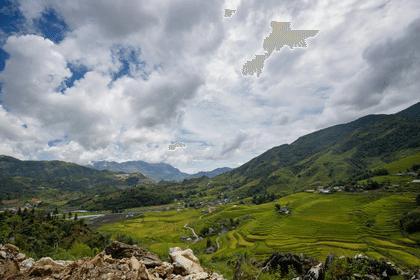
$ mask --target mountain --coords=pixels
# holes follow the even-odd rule
[[[181,181],[185,179],[196,178],[204,176],[211,178],[219,175],[231,170],[232,169],[227,167],[219,168],[215,169],[211,171],[203,171],[193,174],[185,173],[176,168],[169,164],[163,163],[150,163],[143,161],[137,160],[139,161],[128,161],[119,163],[114,161],[97,161],[92,163],[91,167],[100,170],[107,170],[117,172],[121,172],[130,173],[139,172],[156,181]]]
[[[385,164],[403,157],[419,153],[420,149],[420,102],[402,111],[391,115],[369,115],[348,123],[334,126],[317,131],[301,137],[292,143],[278,146],[267,151],[239,167],[215,178],[219,182],[226,182],[237,187],[245,185],[241,190],[251,193],[263,189],[282,190],[320,184],[336,183],[361,178],[368,172],[377,168],[381,168]]]
[[[92,167],[98,170],[107,170],[117,172],[121,172],[132,173],[139,172],[152,179],[158,181],[162,180],[171,181],[181,181],[189,176],[189,174],[181,172],[180,170],[168,164],[164,163],[150,163],[143,161],[128,161],[119,163],[112,161],[99,161],[93,162]]]
[[[220,167],[222,168],[217,168],[213,170],[209,171],[202,171],[189,175],[188,179],[189,178],[197,178],[205,176],[205,177],[212,178],[222,174],[228,172],[232,170],[232,168],[226,167]]]
[[[24,161],[8,156],[0,155],[0,197],[8,198],[12,198],[35,194],[36,192],[47,189],[57,189],[67,191],[79,191],[94,188],[104,189],[124,185],[130,185],[127,181],[127,177],[107,171],[101,171],[72,163],[60,161]],[[136,174],[130,177],[134,176],[139,180],[146,180],[143,174]]]

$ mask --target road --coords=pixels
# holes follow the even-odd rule
[[[195,239],[195,242],[198,241],[199,237],[196,233],[194,229],[193,228],[188,226],[188,224],[186,224],[185,223],[184,228],[191,230],[192,233]]]

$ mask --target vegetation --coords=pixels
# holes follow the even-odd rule
[[[420,112],[420,103],[394,115],[370,115],[349,123],[330,127],[301,137],[290,145],[282,145],[271,149],[238,168],[226,174],[219,176],[216,180],[224,181],[229,184],[241,186],[240,191],[247,191],[255,185],[260,189],[273,192],[301,190],[309,185],[318,185],[333,184],[339,181],[344,182],[357,181],[377,176],[386,176],[410,168],[413,163],[420,163],[420,124],[419,120]],[[410,156],[406,162],[401,162],[386,166],[391,162]]]
[[[35,258],[47,256],[54,257],[61,259],[73,259],[88,256],[93,256],[105,247],[108,243],[108,239],[105,235],[95,232],[88,228],[86,224],[75,216],[71,219],[65,219],[65,215],[53,214],[49,212],[24,209],[23,211],[19,209],[17,213],[13,213],[8,211],[0,213],[0,244],[9,243],[15,244],[26,253]]]
[[[400,220],[400,225],[402,229],[408,233],[411,233],[420,232],[420,209],[418,210],[412,211],[404,215]]]
[[[166,258],[169,247],[191,247],[205,265],[220,271],[229,278],[252,279],[259,270],[255,267],[274,252],[292,252],[323,260],[330,253],[349,256],[361,253],[376,259],[383,258],[408,267],[420,266],[420,203],[419,184],[412,180],[419,177],[420,155],[420,103],[398,114],[368,116],[350,123],[327,128],[302,137],[291,144],[275,147],[233,171],[210,179],[206,177],[185,180],[181,183],[150,183],[140,174],[122,174],[94,170],[69,163],[20,161],[9,157],[0,157],[0,193],[5,209],[15,197],[23,201],[37,195],[43,199],[42,208],[55,209],[53,213],[38,211],[3,212],[0,217],[0,242],[12,242],[36,257],[47,255],[68,258],[90,254],[102,248],[107,241],[106,236],[128,243],[137,243]],[[112,210],[124,219],[123,209],[141,207],[142,216],[103,225],[99,229],[102,235],[95,234],[77,216],[65,217],[58,214],[58,209]],[[338,279],[361,268],[355,264],[344,260],[334,263],[330,279]],[[278,279],[295,276],[298,271],[292,270],[272,276]],[[164,207],[144,207],[165,204]],[[203,237],[197,239],[195,233]]]
[[[411,267],[420,266],[420,236],[416,233],[401,233],[399,220],[404,212],[412,211],[416,206],[416,194],[410,193],[368,192],[370,193],[339,193],[326,195],[305,193],[298,193],[283,197],[276,201],[258,205],[247,204],[239,205],[232,204],[220,207],[211,213],[204,214],[198,209],[188,209],[177,211],[147,212],[144,219],[133,219],[111,224],[103,225],[99,230],[113,235],[122,234],[130,236],[139,244],[165,257],[169,248],[174,246],[189,247],[193,249],[205,266],[212,267],[230,278],[233,277],[235,262],[239,255],[246,255],[253,263],[264,259],[273,252],[285,252],[302,253],[318,259],[323,259],[330,253],[349,256],[362,253],[370,257],[388,259],[400,265]],[[276,203],[289,206],[293,211],[291,215],[280,215],[274,210]],[[189,229],[184,228],[185,224],[195,229],[198,234],[206,238],[195,243],[184,238],[193,235]],[[219,244],[220,248],[213,254],[206,253],[208,237],[212,244]],[[230,224],[231,220],[234,226],[218,229],[220,224]],[[251,267],[244,265],[242,269],[254,271]],[[208,234],[211,227],[213,234]]]
[[[76,164],[58,161],[23,161],[7,156],[0,156],[0,197],[7,199],[21,198],[20,199],[38,195],[46,189],[52,189],[69,192],[84,192],[89,191],[97,193],[101,193],[105,190],[115,190],[128,184],[113,173],[106,171],[100,171],[82,166]],[[143,179],[146,177],[140,175]]]
[[[77,206],[89,210],[111,210],[114,212],[118,212],[123,209],[138,207],[142,206],[159,205],[171,203],[175,199],[179,197],[179,196],[169,190],[165,190],[160,187],[138,186],[106,194],[99,196],[92,195],[73,200],[68,202],[69,206],[73,207]]]

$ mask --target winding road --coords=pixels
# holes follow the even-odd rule
[[[220,248],[220,244],[219,241],[220,237],[219,235],[216,239],[217,250],[221,249]]]
[[[184,228],[191,230],[192,233],[195,239],[194,243],[195,242],[198,241],[199,237],[196,233],[194,229],[193,228],[188,226],[188,224],[186,224],[185,223]]]

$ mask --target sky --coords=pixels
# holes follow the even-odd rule
[[[372,113],[394,113],[420,101],[420,1],[416,0],[232,0],[170,0],[137,1],[125,0],[52,0],[19,1],[0,0],[0,153],[24,159],[48,160],[55,159],[85,164],[98,160],[166,162],[188,173],[225,166],[237,167],[272,147],[292,142],[302,135]],[[269,57],[260,76],[243,76],[241,70],[244,63],[263,51],[262,41],[271,32],[270,21],[291,22],[292,29],[320,30],[315,37],[307,39],[308,47],[291,49],[286,46]],[[231,17],[224,17],[224,8],[237,10]]]

